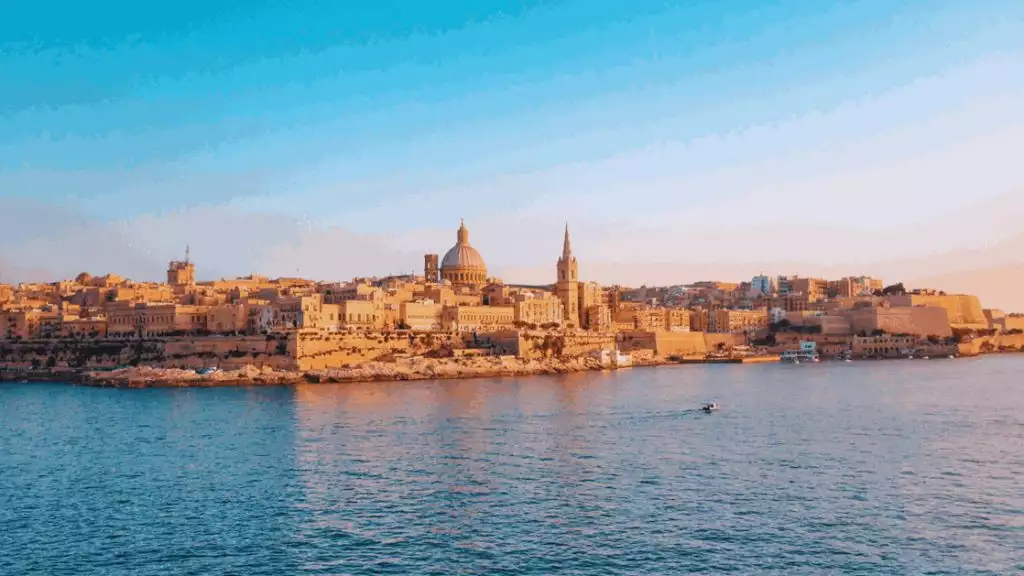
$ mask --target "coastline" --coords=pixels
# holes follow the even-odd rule
[[[277,370],[250,366],[204,374],[189,370],[171,368],[131,367],[108,371],[59,371],[5,370],[0,381],[24,381],[44,383],[66,383],[94,387],[121,388],[210,387],[239,386],[275,386],[305,383],[386,382],[488,378],[552,375],[678,364],[672,361],[648,360],[628,366],[607,365],[594,358],[525,360],[495,357],[464,359],[417,359],[401,362],[370,362],[355,367],[315,370]]]
[[[107,371],[91,371],[3,370],[0,374],[0,384],[8,382],[59,383],[105,388],[197,388],[220,387],[285,386],[303,383],[389,382],[541,376],[655,367],[703,364],[750,364],[779,363],[778,356],[722,359],[688,359],[674,360],[655,358],[638,361],[628,365],[610,365],[590,357],[537,360],[526,360],[502,357],[426,359],[420,358],[397,362],[371,362],[353,367],[316,370],[278,370],[249,366],[201,375],[193,370],[140,366]],[[856,361],[900,360],[906,358],[863,358]]]

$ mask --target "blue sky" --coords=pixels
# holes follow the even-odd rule
[[[124,2],[21,2],[0,21],[0,202],[25,216],[1,235],[8,249],[0,261],[10,269],[42,268],[61,275],[71,266],[114,266],[113,259],[77,252],[51,264],[35,251],[76,243],[60,235],[71,218],[81,229],[98,230],[140,263],[136,276],[158,275],[164,259],[185,242],[216,273],[277,272],[304,258],[308,273],[334,277],[414,266],[421,252],[445,250],[462,215],[494,270],[527,275],[557,255],[560,222],[572,221],[583,262],[662,261],[841,261],[861,264],[979,246],[921,232],[892,250],[907,229],[937,230],[963,212],[994,201],[1006,221],[977,228],[974,244],[996,245],[1022,232],[1007,215],[1021,214],[1020,172],[1007,150],[1024,142],[1024,4],[1010,0],[964,1],[531,1],[476,0],[455,2],[179,2],[153,6]],[[799,228],[847,231],[848,244],[802,251],[764,250],[764,226],[779,234]],[[702,230],[726,231],[731,239],[700,251],[644,250],[643,246],[692,244]],[[242,253],[218,245],[252,231],[257,222],[265,237]],[[347,256],[355,239],[377,248],[370,261]],[[211,235],[205,219],[237,225]],[[517,246],[507,236],[527,230],[530,237]]]

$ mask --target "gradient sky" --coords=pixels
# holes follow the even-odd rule
[[[570,222],[583,277],[608,282],[686,282],[711,275],[837,271],[878,274],[892,281],[1019,264],[1024,241],[1024,4],[1018,0],[954,1],[502,1],[495,0],[338,2],[186,1],[158,4],[103,2],[18,2],[0,21],[0,279],[5,281],[118,271],[137,279],[160,278],[165,264],[189,243],[201,278],[260,272],[334,279],[419,269],[423,252],[445,252],[462,216],[492,271],[510,281],[550,281],[565,220]],[[993,305],[1024,307],[1024,302],[1001,296]]]

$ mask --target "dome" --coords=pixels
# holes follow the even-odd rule
[[[467,228],[462,223],[457,233],[457,242],[444,256],[441,262],[440,270],[442,279],[450,281],[455,285],[480,285],[486,281],[486,266],[482,257],[469,243]]]
[[[464,268],[481,269],[485,268],[485,264],[481,256],[476,249],[467,244],[455,244],[445,255],[442,261],[441,268],[445,269]]]

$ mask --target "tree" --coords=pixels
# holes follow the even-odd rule
[[[882,296],[893,295],[906,295],[906,290],[902,282],[885,287],[882,291]]]

